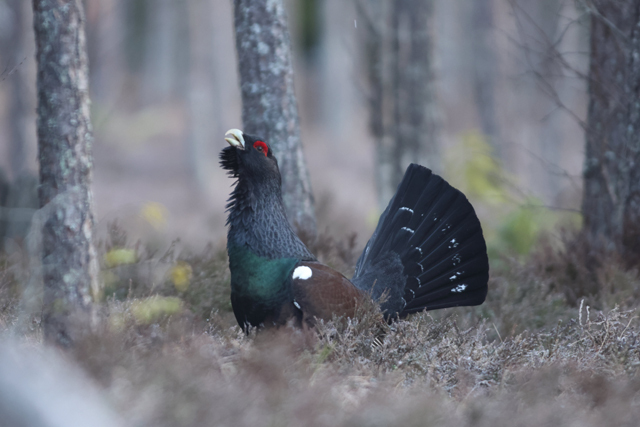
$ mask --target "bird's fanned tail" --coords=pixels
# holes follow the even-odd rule
[[[463,194],[426,168],[412,163],[408,168],[398,189],[379,221],[378,225],[356,265],[356,271],[352,281],[357,287],[371,293],[376,300],[385,295],[381,308],[388,317],[403,317],[413,312],[457,306],[481,304],[486,298],[489,267],[486,246],[480,223],[471,204]]]

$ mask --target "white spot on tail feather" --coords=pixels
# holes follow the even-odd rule
[[[453,263],[454,266],[458,265],[461,261],[461,258],[459,254],[455,254],[452,259]]]
[[[414,234],[414,230],[411,229],[407,227],[402,227],[402,230],[405,230],[411,233],[412,234]]]
[[[407,207],[401,207],[400,210],[404,210],[408,211],[412,214],[415,212],[411,209]]]
[[[452,276],[450,278],[451,281],[455,280],[457,278],[463,274],[465,272],[463,271],[461,272],[457,272]]]
[[[306,266],[299,266],[294,270],[292,278],[295,279],[306,280],[312,277],[312,269]]]
[[[467,285],[465,284],[461,284],[457,286],[453,289],[450,291],[454,292],[459,293],[464,291],[467,287]]]

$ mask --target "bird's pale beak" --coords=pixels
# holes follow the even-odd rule
[[[225,134],[225,140],[232,146],[237,148],[244,149],[245,147],[245,143],[242,130],[237,129],[229,129]],[[232,135],[228,138],[227,135]]]

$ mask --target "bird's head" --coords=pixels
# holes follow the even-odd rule
[[[270,145],[260,138],[246,134],[237,129],[231,129],[225,133],[225,139],[230,145],[223,149],[220,155],[220,163],[223,169],[227,170],[231,176],[256,180],[271,180],[276,179],[279,183],[280,175],[277,160],[273,154]]]

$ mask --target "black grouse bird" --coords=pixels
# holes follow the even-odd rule
[[[318,262],[294,232],[286,217],[281,192],[281,177],[276,159],[269,145],[262,140],[233,128],[224,136],[229,145],[220,154],[221,165],[237,182],[228,203],[228,238],[227,245],[231,278],[231,299],[234,313],[240,327],[282,325],[292,318],[312,324],[315,318],[330,319],[335,315],[354,316],[357,302],[370,297],[377,301],[384,295],[381,310],[388,320],[425,310],[481,304],[486,298],[489,268],[486,247],[480,223],[471,204],[463,194],[426,168],[415,164],[410,165],[358,261],[354,277],[350,280],[331,268]]]

